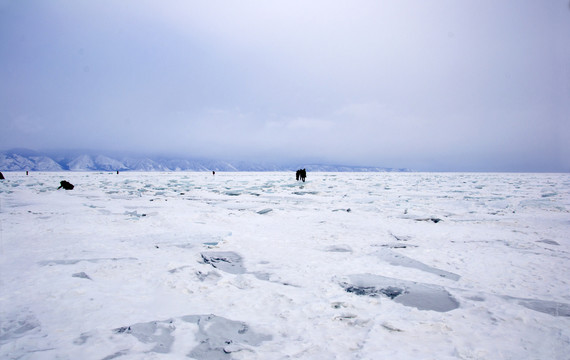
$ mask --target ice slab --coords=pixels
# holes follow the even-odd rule
[[[137,338],[141,343],[154,344],[154,347],[149,352],[164,353],[169,353],[174,340],[172,333],[176,328],[173,323],[173,320],[168,320],[164,321],[156,321],[144,323],[140,323],[125,327],[114,329],[114,332],[118,334],[129,334]]]
[[[340,284],[346,291],[358,295],[362,295],[375,297],[383,295],[403,305],[416,308],[420,310],[431,310],[441,312],[445,312],[453,310],[459,307],[459,302],[444,288],[440,286],[409,281],[385,277],[379,275],[367,274],[356,274],[354,275],[349,275],[347,281],[341,281]]]
[[[504,296],[504,298],[511,300],[515,300],[518,304],[527,308],[535,311],[545,313],[554,316],[570,317],[570,304],[562,303],[557,302],[553,301],[534,299],[516,298],[517,297]]]
[[[325,248],[325,251],[330,252],[351,252],[353,251],[351,247],[349,245],[343,244],[340,244],[338,245],[327,246],[329,247]]]
[[[559,316],[570,317],[570,305],[568,304],[560,303],[552,301],[539,300],[531,299],[520,299],[519,304],[529,309],[540,312],[548,314],[554,316]]]
[[[434,223],[438,223],[443,220],[442,219],[434,217],[429,217],[431,218],[418,218],[413,220],[420,221],[424,221],[428,222],[430,221]]]
[[[425,217],[420,217],[409,215],[405,211],[404,216],[401,216],[402,219],[406,219],[413,220],[420,222],[430,222],[430,221],[437,224],[438,223],[442,221],[444,221],[440,218],[431,216]]]
[[[242,192],[240,191],[227,191],[223,194],[230,196],[238,196],[242,194]]]
[[[75,273],[71,276],[74,277],[81,278],[85,279],[92,280],[85,272],[81,272],[79,273]]]
[[[272,340],[272,335],[260,334],[250,330],[249,326],[243,322],[235,321],[213,315],[187,316],[181,319],[188,322],[195,322],[200,327],[195,339],[201,343],[192,350],[188,356],[200,359],[208,360],[221,359],[231,359],[231,353],[246,349],[250,346],[259,346],[262,342]]]
[[[102,359],[103,360],[110,360],[115,359],[128,354],[128,350],[121,350]]]
[[[241,256],[235,252],[223,251],[217,252],[202,252],[201,254],[203,261],[207,264],[209,264],[215,268],[229,273],[236,274],[242,274],[246,273],[246,269],[243,265],[243,261]]]
[[[550,240],[547,239],[543,240],[539,240],[536,242],[540,242],[545,243],[551,245],[555,245],[559,246],[560,244],[557,242],[553,240]]]
[[[293,194],[298,195],[316,195],[319,193],[316,191],[296,191],[294,192],[293,193]]]
[[[83,261],[94,263],[105,261],[110,261],[133,260],[138,260],[137,258],[129,257],[124,258],[102,258],[80,259],[71,259],[55,260],[51,260],[39,261],[38,264],[42,266],[61,265],[73,265]]]
[[[2,316],[3,318],[0,324],[0,345],[12,342],[15,339],[22,337],[35,330],[37,331],[41,328],[40,323],[34,315],[30,314],[18,314],[12,318],[11,316]]]
[[[374,253],[382,260],[387,262],[392,265],[399,266],[414,268],[423,271],[456,281],[460,279],[460,276],[456,274],[430,266],[421,262],[395,252],[386,248],[381,248],[378,252]]]
[[[257,279],[265,281],[270,281],[271,275],[270,273],[264,272],[254,272],[252,273]]]
[[[396,249],[404,249],[409,247],[411,248],[415,248],[419,247],[416,245],[397,243],[386,243],[384,244],[373,244],[370,246],[377,247],[382,247]]]
[[[288,286],[297,286],[287,282],[276,280],[272,280],[272,274],[265,272],[247,272],[245,267],[243,265],[243,260],[241,256],[235,252],[225,251],[212,251],[210,252],[206,252],[200,253],[205,264],[209,264],[215,268],[222,271],[233,274],[251,274],[260,280],[272,282]],[[209,272],[205,274],[197,271],[197,275],[200,281],[204,281],[212,275],[219,278],[219,274]]]
[[[391,234],[391,236],[392,236],[398,241],[407,241],[411,240],[411,236],[399,235]]]
[[[200,281],[204,281],[207,279],[216,279],[220,277],[220,275],[215,271],[210,272],[206,273],[200,272],[202,271],[197,271],[195,274]]]
[[[272,335],[261,334],[251,330],[248,324],[214,315],[187,315],[179,318],[175,318],[162,321],[154,321],[122,327],[112,330],[117,334],[127,334],[133,336],[141,343],[155,345],[149,352],[160,353],[170,353],[175,339],[174,331],[181,322],[192,323],[198,325],[198,329],[193,338],[199,345],[193,348],[187,356],[198,359],[210,360],[217,359],[231,359],[231,353],[247,349],[251,351],[250,346],[259,346],[262,342],[272,340]],[[106,358],[124,355],[115,353]],[[178,332],[177,336],[183,335]]]
[[[126,211],[125,210],[124,215],[132,216],[130,217],[138,219],[142,217],[146,217],[147,215],[148,214],[144,213],[139,214],[136,210],[134,211]]]

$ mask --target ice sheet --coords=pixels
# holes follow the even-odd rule
[[[562,359],[570,352],[570,175],[564,174],[356,173],[309,173],[305,183],[295,181],[295,173],[120,173],[5,173],[0,186],[0,359],[75,359],[80,358],[109,359],[161,358],[304,359],[421,359],[516,359],[523,358]],[[64,178],[76,186],[71,191],[56,190]]]

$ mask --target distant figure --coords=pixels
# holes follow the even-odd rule
[[[299,169],[301,170],[297,170],[296,175],[296,179],[297,181],[302,180],[304,182],[305,182],[306,174],[306,169]]]
[[[29,172],[27,170],[26,172],[26,176],[28,176]]]
[[[58,187],[58,190],[62,188],[64,188],[66,190],[73,190],[74,186],[72,184],[65,180],[64,180],[60,182],[60,187]]]
[[[215,175],[215,171],[212,171],[212,174]]]
[[[0,173],[0,180],[4,180],[5,178],[1,172]]]
[[[118,176],[119,172],[117,169],[117,174]]]

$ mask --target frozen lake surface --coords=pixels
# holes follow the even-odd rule
[[[570,353],[570,174],[405,173],[310,173],[305,183],[295,181],[295,173],[37,173],[7,173],[0,184],[0,358],[5,359],[521,359],[567,359]],[[57,190],[62,179],[76,185],[72,191]]]

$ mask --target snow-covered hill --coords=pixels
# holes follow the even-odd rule
[[[35,171],[60,171],[63,169],[61,165],[56,162],[52,159],[46,156],[33,154],[23,155],[16,153],[0,153],[0,169],[8,171],[22,171],[26,170]]]
[[[311,171],[342,172],[372,172],[395,171],[410,171],[406,169],[396,169],[377,167],[314,164],[305,164],[283,165],[268,163],[241,161],[206,160],[200,159],[133,156],[111,156],[95,153],[41,153],[24,149],[18,149],[0,152],[0,171],[60,171],[64,170],[77,171],[204,171],[294,171],[301,167]]]

